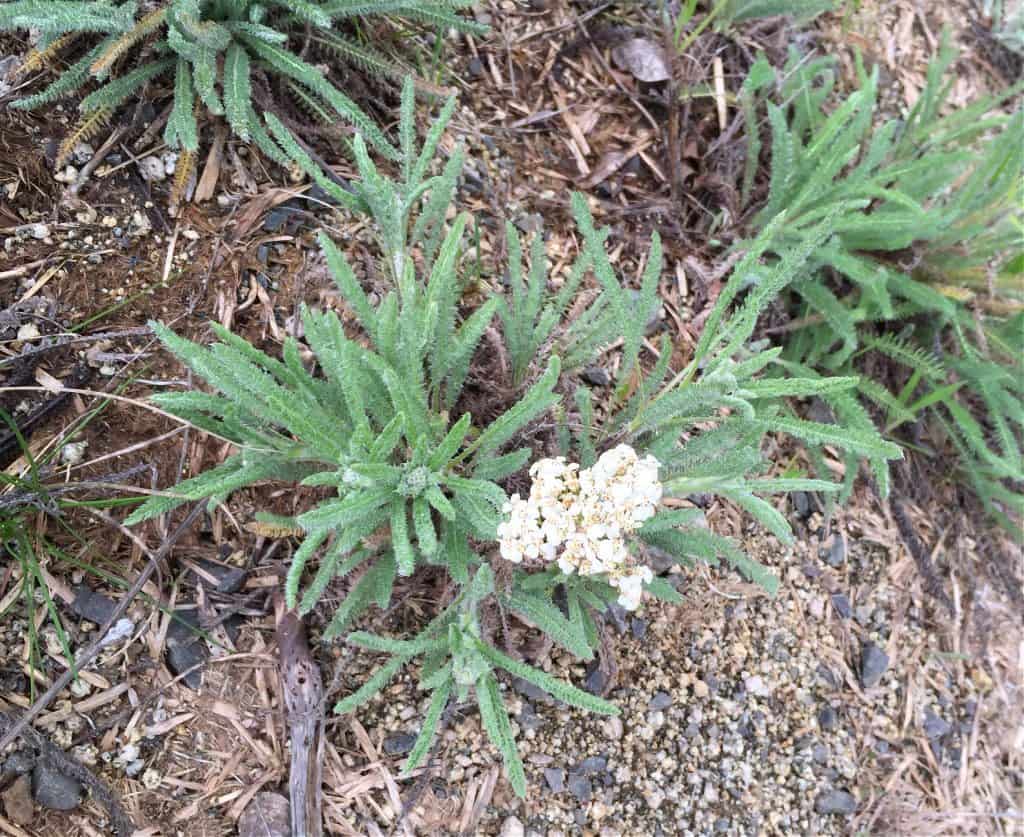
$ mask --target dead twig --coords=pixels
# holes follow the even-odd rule
[[[310,653],[304,624],[294,610],[284,610],[283,599],[278,595],[274,604],[278,614],[276,631],[280,660],[280,673],[291,746],[290,782],[292,837],[322,837],[322,772],[324,741],[324,694],[321,673]]]
[[[62,335],[52,335],[56,338],[55,342],[31,348],[24,349],[16,356],[0,360],[0,369],[10,365],[27,357],[52,351],[72,344],[83,343],[133,336],[146,336],[152,334],[152,329],[147,326],[143,326],[87,335],[72,336]]]
[[[128,130],[127,126],[121,126],[114,130],[108,139],[84,165],[74,183],[68,188],[67,195],[74,199],[88,180],[93,172],[117,144]]]

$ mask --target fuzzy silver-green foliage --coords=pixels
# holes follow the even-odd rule
[[[725,28],[739,22],[766,17],[785,16],[793,18],[799,22],[806,22],[825,12],[835,10],[840,0],[719,0],[724,7],[718,15],[718,28]]]
[[[856,389],[823,398],[842,421],[867,430],[873,423],[864,405],[872,405],[888,434],[923,417],[940,428],[958,455],[954,460],[987,510],[1017,534],[1024,503],[1015,488],[1024,478],[1021,450],[1024,395],[1024,235],[1024,111],[1003,108],[1024,90],[1024,83],[956,110],[947,103],[952,84],[946,74],[956,54],[945,42],[929,68],[926,86],[906,118],[875,125],[878,75],[859,66],[860,87],[833,107],[826,107],[835,85],[833,59],[806,61],[794,51],[778,79],[778,106],[763,96],[771,131],[771,164],[767,198],[753,221],[758,232],[774,227],[768,250],[780,258],[814,234],[823,215],[833,214],[835,236],[812,254],[805,276],[789,287],[799,302],[802,327],[793,334],[783,358],[796,373],[856,375],[865,359],[882,356],[905,370],[905,383],[893,390],[862,375]],[[759,151],[753,94],[777,86],[765,83],[760,61],[745,101],[751,156]],[[974,309],[963,300],[972,293],[995,296],[996,307]]]
[[[280,0],[268,3],[251,0],[171,0],[155,11],[145,11],[138,2],[46,0],[16,0],[0,5],[0,30],[38,29],[41,48],[70,32],[101,40],[83,51],[82,57],[46,88],[14,103],[15,107],[32,108],[66,97],[92,82],[99,85],[79,102],[84,114],[118,105],[139,94],[148,81],[173,71],[173,109],[163,137],[169,146],[193,152],[199,148],[198,114],[200,105],[213,115],[224,114],[234,134],[259,146],[270,158],[283,163],[290,158],[267,131],[252,102],[252,74],[261,72],[286,78],[294,94],[328,120],[349,122],[381,155],[394,159],[399,154],[375,122],[315,65],[303,59],[288,46],[293,35],[309,32],[311,41],[371,74],[395,77],[404,74],[404,68],[359,39],[336,30],[339,22],[385,15],[391,18],[426,22],[442,30],[483,31],[479,25],[458,15],[473,0],[369,0],[357,3],[338,0]]]
[[[609,231],[596,229],[583,196],[573,197],[573,209],[584,243],[567,290],[549,293],[543,245],[532,242],[528,279],[513,267],[510,292],[489,291],[473,309],[462,302],[467,284],[481,285],[465,243],[471,220],[464,213],[445,221],[455,197],[461,149],[432,175],[438,144],[455,104],[449,101],[417,149],[411,82],[403,90],[398,177],[387,176],[374,165],[361,138],[352,143],[360,176],[349,191],[327,178],[272,119],[269,129],[347,210],[369,216],[376,228],[387,292],[374,304],[342,251],[325,235],[320,242],[342,295],[362,334],[348,334],[334,312],[302,309],[303,338],[317,365],[307,369],[297,341],[288,337],[278,360],[214,325],[216,344],[205,348],[155,324],[162,342],[215,391],[155,395],[161,408],[236,445],[238,452],[225,463],[145,502],[128,520],[135,524],[192,499],[221,501],[238,488],[273,478],[332,488],[334,494],[287,522],[306,533],[292,558],[286,586],[287,604],[308,613],[337,576],[355,575],[326,632],[392,656],[370,679],[336,706],[343,713],[373,698],[407,663],[421,659],[421,688],[432,693],[428,717],[406,768],[425,758],[448,702],[476,695],[485,729],[501,752],[517,794],[526,782],[495,675],[502,670],[534,683],[567,703],[604,713],[616,707],[515,659],[496,648],[482,625],[496,607],[518,613],[576,656],[590,659],[599,643],[599,621],[618,594],[602,577],[563,576],[554,565],[543,571],[511,570],[509,582],[497,585],[491,568],[507,479],[538,456],[557,452],[529,447],[540,426],[556,424],[563,453],[589,465],[598,452],[623,441],[660,459],[665,492],[674,498],[713,492],[740,505],[783,540],[792,537],[785,519],[767,498],[782,491],[837,489],[830,481],[763,477],[773,464],[761,452],[765,434],[779,430],[883,461],[899,451],[873,433],[794,419],[780,410],[786,399],[851,390],[857,379],[788,378],[780,382],[763,374],[779,357],[749,343],[759,314],[777,293],[798,275],[810,253],[829,239],[825,226],[773,266],[761,263],[767,237],[753,246],[727,283],[690,364],[675,374],[669,367],[672,345],[664,338],[657,361],[644,350],[642,329],[655,305],[662,260],[656,238],[634,295],[612,267],[604,247]],[[347,633],[354,621],[370,606],[387,607],[395,580],[428,565],[444,567],[456,591],[437,616],[412,640]],[[772,591],[777,580],[729,539],[708,531],[697,508],[659,512],[639,531],[640,540],[683,563],[724,561]],[[501,415],[482,423],[464,409],[461,397],[484,333],[500,324],[517,398]],[[622,354],[610,415],[600,423],[574,371],[621,338]],[[596,287],[595,314],[570,323],[565,315],[585,275]],[[662,579],[654,579],[647,592],[674,602],[680,595]],[[513,262],[523,248],[509,233]]]

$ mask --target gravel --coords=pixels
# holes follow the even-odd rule
[[[666,692],[662,691],[657,691],[648,703],[648,710],[664,710],[669,708],[673,702],[672,696]]]
[[[601,691],[622,711],[616,718],[590,714],[550,699],[530,684],[510,678],[501,680],[516,740],[527,774],[527,800],[523,807],[500,780],[492,804],[473,833],[497,836],[507,816],[518,816],[531,837],[567,835],[710,835],[811,834],[834,837],[848,833],[847,817],[878,790],[878,775],[917,746],[901,732],[907,705],[901,677],[883,675],[903,663],[883,651],[897,627],[915,647],[929,634],[916,614],[900,617],[894,609],[902,594],[888,580],[892,560],[884,548],[853,536],[839,571],[820,560],[818,573],[809,575],[802,569],[818,560],[818,545],[807,535],[787,549],[768,535],[747,536],[742,544],[781,578],[779,595],[772,599],[725,568],[672,571],[686,602],[679,607],[651,601],[625,619],[624,633],[613,623],[606,626],[616,658],[604,667],[580,661],[558,647],[542,658],[526,659],[557,677]],[[484,779],[499,759],[485,740],[478,715],[470,710],[451,722],[436,755],[451,786]],[[931,731],[943,765],[952,765],[962,746],[960,726],[968,715],[927,688],[918,696],[917,721]],[[387,697],[370,703],[364,716],[376,724],[382,739],[409,729],[403,713],[414,708],[393,695],[415,694],[415,672]],[[870,613],[869,627],[836,616],[831,598],[841,591]],[[850,683],[864,677],[874,688],[869,700],[862,700]],[[813,531],[822,524],[821,512],[812,512],[805,525]],[[634,618],[645,621],[643,632],[631,630]],[[367,673],[377,664],[372,655],[365,656]]]

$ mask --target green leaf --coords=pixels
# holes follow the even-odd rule
[[[407,504],[404,499],[398,499],[392,505],[391,528],[391,538],[398,568],[399,576],[410,576],[415,568],[415,554],[409,537],[407,513]]]
[[[425,498],[417,497],[413,502],[413,517],[416,534],[420,550],[427,556],[431,556],[436,553],[438,546],[435,528],[431,516],[430,506]]]
[[[252,97],[249,58],[247,51],[238,42],[232,42],[226,52],[224,64],[224,101],[226,117],[233,131],[244,141],[248,141],[250,137],[249,118],[249,110]]]
[[[329,533],[327,529],[309,532],[298,549],[293,556],[287,575],[285,587],[286,603],[289,609],[295,609],[297,605],[299,585],[303,571],[307,562],[326,539]]]
[[[563,702],[593,712],[610,715],[618,715],[621,711],[613,704],[579,689],[540,670],[515,660],[486,643],[480,642],[478,646],[480,653],[492,663],[515,676],[520,677],[542,689]]]
[[[499,691],[497,682],[492,673],[485,673],[476,684],[476,691],[482,724],[488,736],[502,755],[509,781],[517,796],[525,798],[526,786],[526,778],[515,744],[508,715]]]
[[[466,437],[471,425],[471,417],[470,413],[464,413],[456,423],[452,425],[445,437],[431,455],[428,461],[428,467],[434,471],[440,470],[446,466],[451,458],[457,453]]]
[[[544,374],[524,395],[519,401],[484,429],[478,438],[467,450],[475,449],[476,459],[484,458],[495,452],[529,421],[546,411],[558,401],[557,397],[552,391],[558,379],[560,364],[557,357],[552,357]]]
[[[418,766],[426,756],[437,733],[442,714],[447,706],[452,690],[452,683],[449,677],[443,684],[434,689],[429,707],[423,719],[420,732],[402,769],[404,774],[408,774]]]
[[[645,585],[645,590],[652,596],[657,599],[673,604],[682,604],[684,601],[683,597],[663,578],[656,576]]]
[[[543,593],[527,593],[514,590],[504,600],[509,608],[523,615],[545,634],[577,657],[586,660],[593,659],[593,653],[584,636],[562,613],[560,609]]]
[[[165,72],[176,64],[176,59],[167,58],[145,64],[105,84],[84,98],[79,105],[79,109],[86,113],[103,108],[116,108],[145,85],[149,81]]]
[[[333,711],[337,714],[345,714],[353,711],[369,701],[389,683],[407,661],[401,657],[394,657],[375,671],[373,675],[364,682],[362,686],[353,693],[336,704]]]

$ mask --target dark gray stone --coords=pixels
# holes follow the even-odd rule
[[[566,786],[571,794],[578,800],[585,803],[591,799],[593,791],[591,781],[584,776],[578,773],[569,773]]]
[[[647,628],[647,621],[643,619],[634,617],[630,623],[631,633],[635,639],[641,640],[646,636]]]
[[[522,233],[541,233],[544,228],[544,219],[542,215],[538,213],[522,213],[514,219],[513,223]]]
[[[527,730],[536,729],[544,725],[545,721],[541,716],[537,715],[533,707],[529,702],[523,701],[522,708],[517,717],[517,721],[523,730]]]
[[[534,684],[522,678],[517,677],[512,679],[512,687],[516,692],[532,701],[550,704],[554,702],[554,699],[542,689]]]
[[[838,687],[838,681],[835,675],[828,667],[820,663],[816,670],[816,673],[821,681],[827,686],[834,689]]]
[[[831,601],[834,608],[841,618],[846,619],[851,618],[852,613],[852,609],[850,601],[847,595],[843,593],[835,593],[831,595]]]
[[[802,518],[808,517],[811,512],[811,503],[808,494],[802,491],[791,492],[790,498],[795,511],[798,516]]]
[[[560,768],[545,768],[543,772],[547,784],[550,790],[555,793],[562,793],[565,789],[565,771]]]
[[[669,708],[673,702],[672,696],[662,690],[654,694],[648,703],[648,710],[652,711],[663,710]]]
[[[925,713],[923,728],[926,735],[929,740],[933,740],[941,738],[949,733],[952,729],[952,725],[943,718],[937,715],[929,708]]]
[[[216,583],[212,585],[209,580],[202,576],[197,576],[201,584],[208,589],[213,589],[217,592],[227,594],[234,593],[241,589],[247,574],[247,569],[223,564],[204,559],[200,559],[197,563],[207,573],[216,578]]]
[[[389,755],[401,755],[410,752],[415,744],[416,736],[405,733],[396,733],[386,737],[383,743],[384,752]]]
[[[846,542],[844,537],[837,532],[833,537],[826,560],[829,565],[836,568],[842,566],[846,559]]]
[[[857,807],[857,800],[848,792],[844,790],[833,790],[824,792],[818,796],[815,802],[815,809],[817,813],[824,815],[849,815],[854,813]]]
[[[598,660],[594,660],[588,669],[584,683],[585,689],[592,694],[599,695],[603,694],[608,681],[608,676],[602,669]]]
[[[611,383],[611,379],[606,370],[602,366],[594,365],[585,368],[582,373],[583,380],[589,385],[597,387],[608,387]]]
[[[467,75],[471,78],[477,78],[484,74],[484,66],[482,60],[478,58],[472,58],[467,66]]]
[[[167,647],[166,660],[169,669],[176,677],[188,671],[182,680],[190,689],[198,690],[202,683],[202,668],[195,668],[208,659],[208,650],[205,645],[198,643],[184,645]]]
[[[305,198],[310,202],[317,204],[321,204],[325,203],[333,206],[337,206],[338,202],[333,196],[329,194],[318,184],[313,184],[309,191],[306,193]],[[354,193],[354,190],[348,181],[344,180],[340,185],[345,191]]]
[[[875,643],[868,641],[863,644],[861,654],[860,680],[863,688],[871,688],[879,683],[888,666],[889,658]]]
[[[113,613],[116,607],[116,603],[104,595],[96,592],[85,585],[79,585],[74,588],[74,598],[70,605],[71,610],[81,618],[102,626]]]
[[[819,727],[824,731],[830,731],[836,728],[838,724],[838,716],[834,708],[830,706],[825,706],[817,715]]]
[[[597,774],[603,772],[607,769],[607,758],[602,756],[592,756],[583,760],[577,767],[575,772],[587,776]]]
[[[174,610],[166,639],[166,662],[171,672],[177,676],[190,671],[181,681],[194,690],[199,689],[202,683],[202,668],[189,671],[207,660],[209,652],[202,638],[196,631],[199,626],[199,615],[196,609],[186,610]]]
[[[272,233],[278,232],[287,226],[293,226],[293,221],[299,221],[294,217],[296,214],[296,208],[287,204],[283,204],[270,210],[267,214],[262,225],[264,231]]]
[[[812,749],[812,759],[819,764],[826,764],[829,758],[829,749],[823,744],[817,743]]]
[[[647,560],[645,561],[652,569],[655,575],[661,575],[665,573],[672,567],[677,565],[678,561],[669,553],[655,546],[644,544],[643,549]]]
[[[625,635],[628,631],[629,627],[627,621],[628,613],[622,606],[615,602],[610,602],[608,608],[604,615],[606,622],[610,622],[616,629],[620,635]]]
[[[34,767],[32,780],[33,796],[40,805],[49,809],[67,811],[75,808],[79,805],[83,789],[80,783],[41,762]]]
[[[35,755],[29,750],[20,750],[13,753],[3,762],[2,769],[0,769],[0,786],[8,779],[12,777],[30,773],[34,768],[36,761]]]

